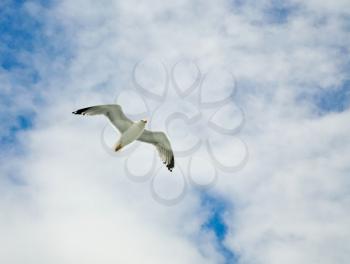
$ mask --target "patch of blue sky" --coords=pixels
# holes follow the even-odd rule
[[[283,24],[287,23],[290,18],[297,14],[301,9],[302,11],[302,6],[295,3],[289,2],[291,1],[274,0],[266,2],[262,2],[256,3],[254,1],[238,0],[231,0],[231,6],[233,11],[237,12],[241,12],[241,9],[248,5],[252,7],[256,6],[262,9],[258,11],[262,11],[262,16],[260,19],[254,18],[259,20],[254,20],[254,24],[258,25],[271,24]]]
[[[8,144],[16,144],[16,134],[22,130],[31,129],[35,116],[32,111],[21,107],[15,99],[22,96],[25,94],[30,94],[34,93],[33,85],[40,81],[41,77],[39,71],[31,63],[27,58],[37,51],[43,52],[47,51],[46,47],[50,47],[50,43],[43,33],[44,31],[44,22],[41,17],[35,17],[30,14],[25,6],[28,1],[20,0],[10,0],[1,5],[0,12],[0,72],[7,77],[10,86],[5,89],[0,87],[0,101],[2,108],[0,115],[1,125],[0,145],[3,151]],[[47,9],[54,1],[36,0],[31,2],[39,4]],[[28,98],[35,98],[35,96],[28,96]],[[18,112],[14,112],[17,108]]]
[[[276,0],[275,1],[271,1],[268,5],[264,10],[264,17],[265,23],[278,24],[282,24],[287,23],[289,19],[293,16],[298,13],[298,12],[301,8],[299,5],[288,3],[288,1],[284,1]]]
[[[0,145],[4,146],[2,145],[12,144],[16,142],[16,137],[18,132],[21,131],[31,129],[33,126],[33,122],[35,117],[35,113],[31,112],[26,112],[15,117],[14,120],[7,120],[6,118],[2,118],[0,117],[1,122],[7,122],[9,123],[9,127],[8,127],[6,132],[1,134],[0,141]]]
[[[21,52],[33,52],[39,44],[43,41],[41,32],[43,27],[42,23],[39,19],[34,17],[29,14],[24,6],[25,1],[15,0],[17,1],[10,1],[4,8],[0,9],[0,41],[1,45],[0,54],[0,63],[2,67],[7,70],[11,70],[17,68],[29,67],[23,59],[19,56]]]
[[[313,110],[315,115],[320,116],[325,115],[329,113],[339,113],[349,109],[350,105],[350,79],[345,80],[340,86],[336,87],[329,87],[326,89],[319,88],[317,89],[311,89],[310,88],[311,92],[307,92],[301,93],[298,97],[297,95],[296,101],[301,104],[310,106]]]
[[[239,8],[243,6],[245,2],[244,0],[231,0],[231,5],[235,8]]]
[[[336,112],[341,112],[349,108],[350,104],[350,80],[346,80],[339,88],[333,89],[322,90],[314,96],[313,100],[316,105],[320,111],[321,113]]]
[[[202,226],[202,230],[207,231],[213,232],[215,236],[216,240],[216,247],[225,260],[225,264],[230,264],[237,263],[238,259],[238,256],[228,248],[224,243],[224,241],[228,231],[228,228],[224,220],[225,215],[230,209],[230,205],[223,199],[210,194],[207,192],[202,192],[201,197],[202,207],[203,207],[210,212],[207,220]]]

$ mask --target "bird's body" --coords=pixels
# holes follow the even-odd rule
[[[118,141],[115,146],[115,151],[117,151],[136,140],[141,136],[144,130],[145,126],[146,123],[143,121],[139,121],[134,123],[123,133],[122,133]]]
[[[101,105],[84,108],[78,110],[73,112],[73,114],[88,115],[105,115],[109,120],[114,128],[116,128],[121,134],[120,138],[115,145],[114,150],[118,151],[127,145],[137,140],[154,145],[156,148],[161,158],[166,165],[169,171],[172,171],[175,165],[174,157],[170,142],[164,132],[154,132],[144,129],[147,122],[146,120],[141,120],[137,122],[133,122],[125,116],[122,110],[120,105],[114,104],[108,105]]]

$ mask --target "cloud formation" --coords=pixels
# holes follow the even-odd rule
[[[17,60],[30,66],[22,68],[15,65],[10,69],[3,64],[0,73],[2,92],[1,120],[15,119],[22,115],[32,123],[28,128],[17,133],[9,148],[16,151],[1,152],[0,203],[1,263],[231,263],[348,263],[350,249],[349,218],[349,139],[349,57],[349,3],[339,0],[331,4],[314,1],[220,1],[123,1],[111,0],[97,1],[61,0],[48,5],[35,1],[19,4],[22,11],[42,26],[31,29],[41,36],[33,41],[35,49],[20,51]],[[121,161],[105,152],[99,141],[101,129],[106,123],[103,119],[78,119],[70,115],[71,111],[83,106],[113,102],[116,91],[132,87],[131,73],[135,64],[146,58],[161,58],[169,68],[181,59],[189,59],[197,62],[203,72],[214,72],[213,80],[222,80],[221,68],[229,69],[235,74],[238,89],[234,101],[244,109],[246,122],[240,134],[249,147],[249,163],[238,173],[221,173],[215,187],[207,192],[192,187],[185,199],[175,207],[164,207],[153,200],[146,183],[135,183],[126,178]],[[203,203],[203,192],[225,204],[217,218],[225,231],[218,236],[207,223],[216,209]],[[225,86],[217,85],[206,85],[207,94],[225,93]],[[325,98],[331,93],[342,100],[340,109],[336,103],[325,106]],[[157,84],[158,69],[150,69],[151,85]],[[1,124],[1,134],[12,134],[11,127]],[[220,147],[224,154],[233,155],[228,148]],[[0,53],[8,54],[8,49],[0,46]],[[169,189],[170,181],[162,187]]]

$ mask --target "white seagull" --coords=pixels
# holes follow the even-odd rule
[[[145,126],[148,120],[141,120],[136,122],[132,122],[129,118],[126,117],[122,110],[121,106],[116,104],[111,104],[107,105],[98,105],[80,109],[73,112],[73,114],[86,115],[105,115],[109,120],[114,128],[118,130],[121,134],[120,138],[115,145],[114,149],[116,152],[136,140],[147,143],[153,144],[156,148],[164,164],[165,164],[169,171],[173,169],[175,164],[174,159],[174,155],[169,140],[164,132],[153,132],[145,129]]]

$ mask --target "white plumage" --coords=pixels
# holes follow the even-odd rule
[[[114,128],[116,128],[121,134],[120,138],[116,144],[114,149],[117,151],[136,140],[147,143],[152,144],[155,146],[161,158],[171,172],[175,165],[173,152],[169,140],[164,132],[154,132],[144,129],[147,122],[146,120],[141,120],[137,122],[133,122],[128,118],[124,114],[120,105],[114,104],[109,105],[101,105],[84,108],[78,110],[73,112],[73,114],[90,115],[105,115],[109,120]]]

